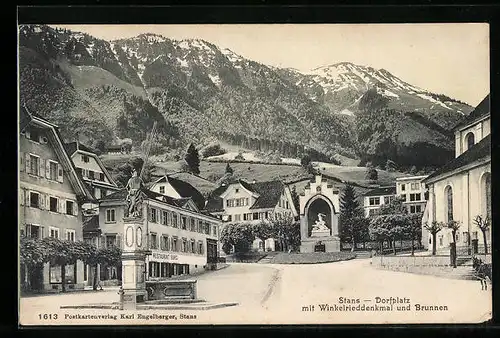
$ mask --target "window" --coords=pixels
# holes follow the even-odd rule
[[[152,249],[156,249],[158,248],[157,235],[156,233],[151,233],[150,238],[150,248]]]
[[[49,161],[49,172],[50,180],[52,180],[56,181],[57,179],[57,174],[58,166],[57,162],[51,161]]]
[[[413,190],[419,190],[420,186],[419,188],[420,184],[418,183],[411,183],[410,185],[410,189]]]
[[[59,238],[59,229],[55,227],[49,227],[49,233],[50,237],[55,238]]]
[[[67,229],[66,230],[66,240],[68,240],[74,242],[75,242],[75,234],[76,234],[75,230]]]
[[[157,210],[154,208],[150,208],[149,217],[149,221],[155,223],[157,222]]]
[[[470,149],[475,143],[474,133],[470,132],[466,135],[465,139],[466,141],[466,150]]]
[[[287,201],[285,201],[286,205],[286,209],[289,209],[289,202]]]
[[[190,231],[191,231],[195,232],[196,230],[196,220],[193,218],[191,218],[190,221]]]
[[[116,222],[115,213],[115,209],[107,209],[106,212],[106,217],[105,222],[107,223]]]
[[[40,197],[39,193],[35,192],[30,192],[30,205],[31,207],[40,208]]]
[[[39,157],[34,155],[30,155],[30,169],[29,173],[33,174],[38,176],[40,168],[39,169],[40,161]]]
[[[182,245],[181,252],[187,252],[187,241],[186,239],[182,239]]]
[[[193,238],[191,241],[190,249],[191,253],[195,253],[196,252],[196,248],[195,241]]]
[[[40,226],[31,224],[26,224],[25,229],[26,237],[33,238],[41,238],[41,235]]]
[[[406,202],[407,198],[406,194],[404,194],[400,195],[400,197],[402,202]]]
[[[238,193],[239,192],[239,188],[236,188],[235,191],[235,193]]]
[[[380,203],[380,198],[378,197],[370,197],[369,200],[369,205],[379,205]]]
[[[187,221],[186,217],[181,217],[181,228],[185,230],[187,229]]]
[[[171,251],[178,251],[178,239],[177,237],[173,237],[172,240],[172,246]]]
[[[50,211],[53,212],[58,212],[58,199],[54,197],[50,197]]]
[[[106,248],[111,248],[116,246],[116,235],[106,235]]]
[[[453,194],[451,186],[447,186],[445,189],[446,207],[446,218],[447,222],[452,221],[453,219]]]
[[[259,213],[255,212],[257,213],[253,213],[253,220],[258,220],[259,218]]]
[[[417,206],[410,206],[410,213],[420,213],[421,211],[421,206],[419,205],[415,205]]]
[[[104,181],[105,180],[105,176],[104,173],[99,173],[99,179],[100,181]]]
[[[169,240],[168,236],[164,235],[161,238],[160,249],[163,250],[169,250],[169,245],[168,247],[169,241]]]
[[[90,162],[89,161],[89,157],[86,155],[82,155],[82,161],[86,163]]]
[[[384,204],[389,204],[390,203],[390,199],[389,196],[384,196]]]
[[[93,180],[94,178],[94,171],[90,170],[88,172],[88,177]]]
[[[203,242],[198,242],[198,252],[199,254],[203,254]]]
[[[159,189],[160,194],[165,194],[165,187],[164,186],[160,186]]]
[[[235,216],[234,214],[234,221],[237,221],[235,222],[241,221],[241,215],[240,214],[236,214]]]
[[[30,128],[29,133],[29,139],[35,142],[39,142],[41,134],[40,130],[37,128]]]
[[[251,214],[243,214],[243,220],[246,221],[252,219],[250,218]]]
[[[161,224],[163,225],[167,225],[167,215],[168,215],[167,211],[162,211],[161,216]]]
[[[204,225],[204,233],[208,235],[210,234],[210,224],[207,222],[205,222]]]
[[[172,218],[172,224],[174,227],[178,227],[178,215],[175,213],[173,213]]]
[[[216,237],[217,235],[217,226],[213,226],[212,229],[212,236]]]
[[[404,191],[405,191],[405,184],[401,184],[401,190]]]
[[[462,233],[463,243],[468,243],[468,232],[464,232]]]
[[[73,210],[74,212],[74,202],[72,201],[66,201],[66,214],[71,215],[75,214],[74,213]]]

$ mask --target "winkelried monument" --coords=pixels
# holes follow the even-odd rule
[[[319,252],[340,252],[340,247],[339,228],[338,219],[340,209],[339,204],[339,190],[335,188],[333,184],[328,182],[321,175],[316,175],[315,180],[306,187],[304,193],[299,197],[300,209],[300,228],[301,240],[300,253]]]

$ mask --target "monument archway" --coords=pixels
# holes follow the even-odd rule
[[[338,223],[339,197],[339,191],[333,184],[322,178],[319,174],[305,189],[304,193],[299,197],[301,230],[301,243],[300,252],[306,252],[325,251],[327,252],[340,251],[339,227]]]

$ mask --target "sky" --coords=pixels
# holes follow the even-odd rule
[[[351,62],[355,64],[385,69],[406,82],[439,94],[444,94],[475,106],[489,93],[489,25],[484,23],[447,23],[445,24],[273,24],[177,25],[50,25],[87,33],[95,37],[107,40],[133,37],[143,33],[156,33],[175,40],[195,38],[205,40],[223,48],[227,48],[244,57],[270,66],[294,68],[303,71],[340,62]]]

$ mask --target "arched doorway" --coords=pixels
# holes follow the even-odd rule
[[[307,213],[308,227],[307,232],[309,238],[312,232],[313,227],[319,219],[318,215],[323,215],[322,218],[324,221],[326,226],[330,231],[330,236],[332,231],[332,218],[333,212],[332,208],[324,198],[320,197],[313,200],[309,205],[307,209]]]

